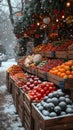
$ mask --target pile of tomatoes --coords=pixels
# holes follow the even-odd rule
[[[50,93],[51,93],[57,90],[57,89],[54,85],[53,83],[49,82],[43,82],[36,87],[28,92],[28,96],[29,96],[31,100],[36,101],[40,101],[41,100]]]

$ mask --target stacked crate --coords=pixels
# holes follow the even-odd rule
[[[32,114],[34,121],[34,125],[33,130],[73,130],[73,115],[69,115],[65,116],[56,117],[48,119],[45,117],[44,119],[44,117],[35,106],[34,102],[32,105]]]
[[[24,107],[24,122],[25,130],[33,130],[33,122],[32,113],[32,109],[31,104],[32,102],[27,94],[25,92],[25,96]]]

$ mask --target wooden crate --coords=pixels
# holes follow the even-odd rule
[[[41,56],[44,57],[45,56],[45,52],[44,51],[40,51],[39,54],[43,55]]]
[[[36,77],[37,75],[37,69],[32,67],[31,69],[31,73],[35,75]]]
[[[12,77],[10,75],[9,78],[9,83],[8,90],[12,95],[12,88],[14,84],[14,81]]]
[[[69,115],[65,116],[56,117],[49,119],[47,118],[46,120],[46,116],[44,119],[44,116],[39,112],[41,111],[37,111],[39,110],[35,107],[35,104],[32,104],[32,116],[34,120],[34,128],[33,126],[34,129],[32,130],[73,130],[73,115]]]
[[[10,76],[9,72],[6,71],[6,85],[9,92],[9,76]]]
[[[29,113],[31,109],[31,105],[32,101],[28,95],[29,94],[25,93],[25,103],[28,107],[29,111],[28,109]]]
[[[20,88],[16,85],[15,98],[16,99],[15,102],[16,109],[18,113],[19,114],[21,110],[19,109],[22,108],[23,108],[24,97],[24,93],[21,88]]]
[[[16,84],[14,82],[14,90],[15,88],[14,92],[13,96],[14,94],[14,104],[17,112],[18,114],[18,103],[19,105],[18,96],[18,88]]]
[[[69,78],[71,79],[64,79],[55,75],[54,75],[50,73],[48,73],[47,76],[47,80],[52,82],[56,85],[60,87],[62,89],[68,89],[73,88],[73,79]]]
[[[68,52],[66,51],[56,51],[55,54],[56,58],[62,58],[67,59],[68,57]]]
[[[32,109],[29,108],[25,101],[24,102],[24,122],[25,130],[33,130],[33,120],[31,112],[32,112]],[[31,108],[32,108],[32,107],[31,106]]]
[[[45,80],[47,80],[47,73],[45,71],[38,69],[37,72],[37,76]]]
[[[55,58],[55,52],[53,51],[46,51],[45,53],[45,57],[51,58]]]
[[[73,59],[73,50],[69,50],[71,51],[68,51],[68,59]]]
[[[47,76],[47,80],[52,82],[56,85],[62,88],[64,88],[64,79],[50,73],[48,73]]]
[[[16,94],[16,87],[14,82],[12,85],[12,95],[14,103],[15,103],[16,99],[15,92]]]

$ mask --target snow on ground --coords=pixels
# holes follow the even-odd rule
[[[7,69],[14,64],[17,64],[14,59],[9,59],[8,61],[4,62],[2,62],[2,64],[0,68],[0,130],[24,130],[24,127],[23,129],[21,121],[16,111],[15,107],[13,103],[13,99],[11,94],[7,91],[7,88],[5,82],[6,84],[6,79],[5,74]]]
[[[0,72],[6,71],[9,67],[15,64],[16,65],[17,64],[15,60],[16,59],[8,59],[7,61],[3,62],[2,63],[1,67],[0,68]]]

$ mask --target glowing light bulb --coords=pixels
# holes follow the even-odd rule
[[[70,5],[70,2],[67,2],[66,5],[68,7],[70,7],[71,3]]]
[[[65,17],[63,14],[62,18],[64,19]]]
[[[57,22],[60,20],[56,19],[56,23]]]
[[[37,25],[39,26],[40,24],[38,21]]]

